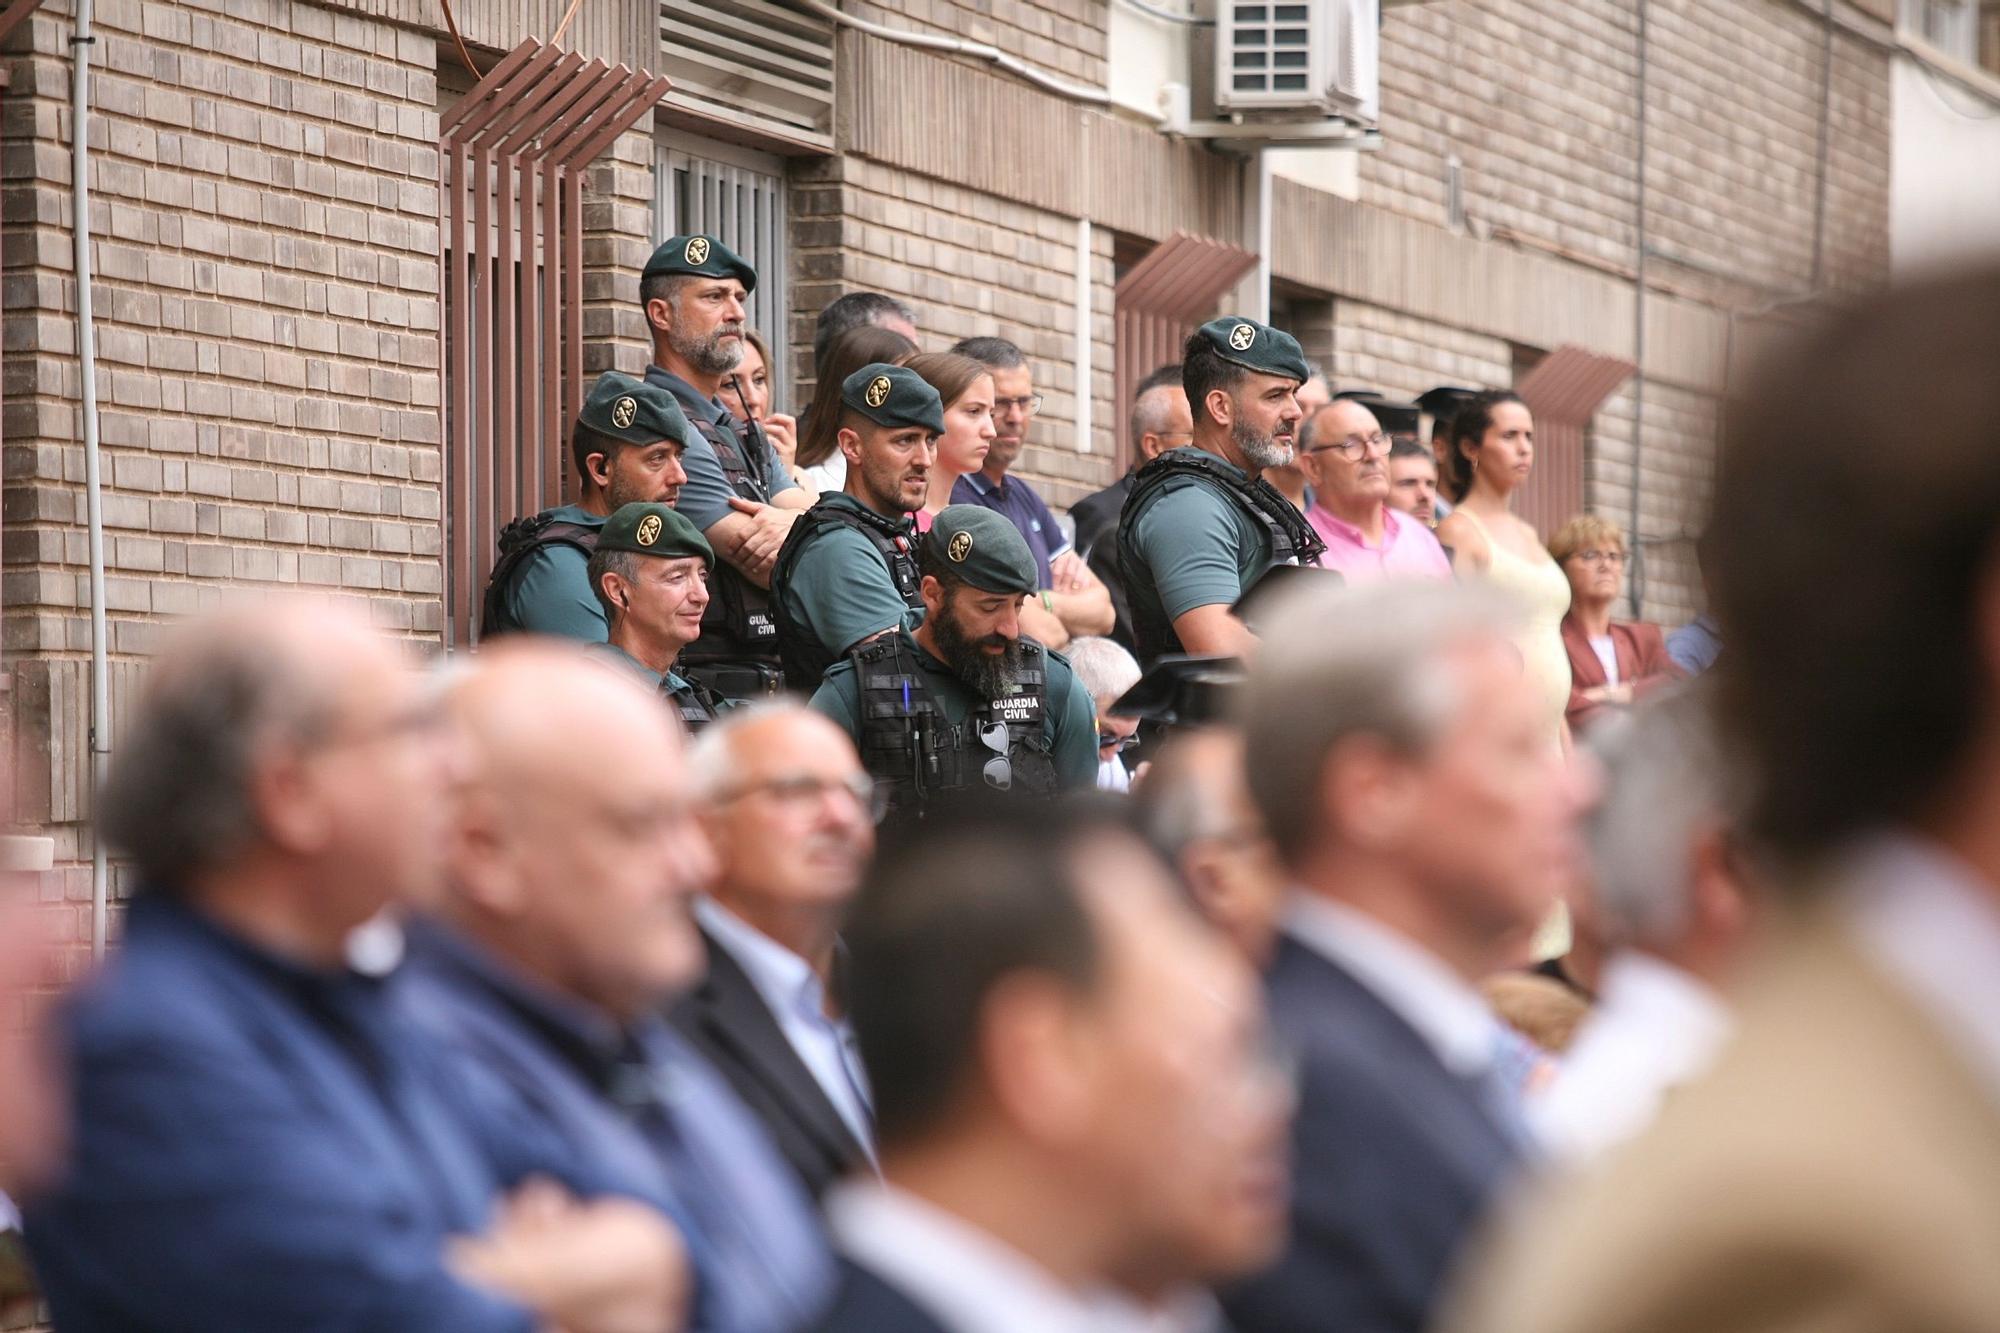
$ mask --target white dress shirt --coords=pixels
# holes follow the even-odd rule
[[[1449,1071],[1469,1079],[1491,1074],[1505,1031],[1480,993],[1439,958],[1415,942],[1357,910],[1301,890],[1291,895],[1283,927],[1294,939],[1344,969],[1415,1030]]]
[[[1974,870],[1938,844],[1911,836],[1887,836],[1874,840],[1850,860],[1843,889],[1848,923],[1862,952],[1920,1007],[2000,1103],[2000,889],[1983,881]]]
[[[826,1210],[829,1227],[839,1250],[889,1283],[954,1333],[1130,1333],[1148,1326],[1133,1304],[1106,1291],[1081,1293],[1067,1287],[1022,1254],[965,1221],[895,1187],[873,1182],[855,1182],[836,1187],[828,1196]]]
[[[1100,759],[1096,787],[1099,791],[1126,792],[1130,791],[1130,775],[1122,758],[1115,754],[1109,759]]]
[[[1557,1159],[1584,1160],[1636,1135],[1650,1124],[1669,1093],[1707,1069],[1731,1031],[1731,1019],[1719,996],[1697,977],[1652,955],[1628,950],[1613,957],[1604,967],[1596,1002],[1548,1086],[1529,1098],[1527,1114],[1545,1148]]]
[[[826,1015],[824,986],[805,959],[760,932],[710,898],[697,898],[694,910],[700,924],[744,971],[788,1042],[863,1148],[872,1155],[872,1114],[869,1108],[866,1076],[855,1046],[850,1024]]]

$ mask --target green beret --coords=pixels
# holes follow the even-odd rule
[[[1240,316],[1224,316],[1201,326],[1196,336],[1206,341],[1221,358],[1255,372],[1288,378],[1303,384],[1311,374],[1299,342],[1288,333]]]
[[[674,236],[656,248],[643,270],[641,281],[664,275],[682,275],[718,278],[735,277],[743,283],[746,292],[755,290],[757,279],[756,271],[720,241],[707,235]]]
[[[842,400],[845,405],[881,425],[895,427],[922,426],[936,436],[944,433],[943,405],[938,391],[914,371],[886,363],[872,363],[854,372],[842,382]]]
[[[644,446],[668,439],[684,443],[691,428],[675,397],[666,390],[616,372],[608,372],[600,376],[589,389],[579,415],[580,423],[592,430],[625,443]]]
[[[624,505],[611,514],[601,529],[596,545],[598,552],[620,551],[665,558],[699,556],[711,569],[714,564],[713,550],[703,534],[690,520],[668,505],[655,502],[636,502]]]
[[[1007,517],[978,505],[962,504],[945,506],[936,516],[925,539],[929,557],[974,588],[991,593],[1034,593],[1038,586],[1038,568],[1024,537]]]

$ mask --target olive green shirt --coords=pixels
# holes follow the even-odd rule
[[[1193,476],[1182,476],[1169,483],[1171,488],[1150,503],[1121,541],[1135,559],[1126,563],[1131,596],[1156,595],[1170,622],[1192,610],[1214,604],[1233,606],[1245,590],[1273,563],[1274,553],[1269,531],[1212,482]],[[1201,453],[1190,447],[1172,453]],[[1248,477],[1219,458],[1221,465]]]
[[[586,553],[567,543],[553,542],[542,545],[522,560],[515,570],[505,595],[508,612],[524,631],[603,643],[608,633],[601,605],[589,585]],[[569,504],[549,512],[555,520],[600,530],[607,518]]]
[[[1098,768],[1096,721],[1093,703],[1064,657],[1048,650],[1043,725],[1059,785],[1066,790],[1094,787]],[[809,705],[842,727],[860,748],[861,740],[860,682],[851,656],[831,666]],[[937,703],[953,726],[962,725],[974,708],[983,703],[949,667],[918,644],[907,630],[899,631],[926,678]]]
[[[923,613],[908,606],[899,592],[883,556],[863,533],[847,525],[822,528],[793,558],[786,581],[773,584],[773,596],[782,600],[789,619],[824,647],[829,656],[838,657],[858,644],[892,627],[915,628]],[[862,502],[842,492],[822,497],[819,504],[869,512]]]

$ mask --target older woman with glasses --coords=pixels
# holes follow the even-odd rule
[[[1611,608],[1621,593],[1626,562],[1625,538],[1617,525],[1594,515],[1580,515],[1567,522],[1549,542],[1549,552],[1567,577],[1571,588],[1571,608],[1560,625],[1573,681],[1565,717],[1573,730],[1580,729],[1609,707],[1623,707],[1662,685],[1686,676],[1668,655],[1660,627],[1651,623],[1614,621]]]

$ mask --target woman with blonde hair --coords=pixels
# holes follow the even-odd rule
[[[1549,553],[1566,575],[1571,589],[1571,608],[1561,622],[1561,633],[1573,679],[1565,720],[1577,731],[1608,707],[1627,706],[1662,685],[1685,678],[1685,674],[1668,656],[1661,627],[1650,623],[1615,621],[1610,613],[1622,590],[1626,558],[1624,534],[1614,523],[1594,515],[1578,515],[1567,522],[1548,543]]]

